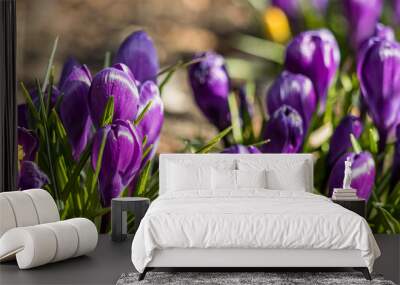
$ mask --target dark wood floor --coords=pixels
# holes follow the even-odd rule
[[[115,284],[122,273],[131,272],[135,271],[130,257],[132,237],[123,242],[117,243],[111,241],[110,236],[106,235],[101,235],[96,250],[87,256],[84,256],[28,270],[19,270],[16,262],[11,262],[0,264],[0,285],[29,284],[35,285],[38,284]],[[374,268],[374,272],[384,275],[385,278],[393,281],[398,284],[400,280],[400,241],[400,236],[376,235],[375,237],[383,254],[376,262]],[[337,268],[322,271],[342,271]],[[313,269],[307,269],[304,271],[313,271]],[[296,271],[297,270],[292,269],[288,271]],[[270,269],[276,271],[276,269]]]
[[[132,238],[120,243],[112,242],[110,236],[106,235],[100,235],[98,245],[95,251],[91,253],[87,256],[83,256],[27,270],[19,270],[15,261],[0,264],[0,285],[27,284],[115,284],[122,273],[135,271],[130,258]]]

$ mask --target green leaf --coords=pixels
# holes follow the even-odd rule
[[[95,170],[92,181],[90,192],[94,192],[95,187],[98,181],[98,179],[100,171],[102,164],[103,154],[107,139],[107,134],[108,133],[104,132],[102,138],[100,147],[97,159]]]
[[[362,149],[360,145],[357,140],[353,134],[350,134],[350,138],[354,152],[358,154],[362,152]]]
[[[86,147],[82,154],[81,155],[77,165],[73,169],[71,177],[69,177],[68,182],[62,191],[64,198],[63,200],[67,200],[68,196],[74,193],[76,193],[76,187],[73,186],[77,183],[77,180],[82,170],[86,164],[90,156],[92,148],[92,142],[90,142]]]
[[[383,217],[383,220],[388,228],[390,229],[391,233],[396,234],[396,233],[400,233],[400,222],[390,214],[387,210],[382,207],[378,207]]]
[[[139,115],[134,122],[134,125],[137,126],[141,121],[144,117],[150,108],[153,102],[154,101],[149,101]]]
[[[243,34],[239,34],[233,38],[230,42],[232,46],[241,51],[245,53],[253,55],[264,59],[270,61],[280,64],[283,64],[285,50],[285,46],[277,43],[260,38],[248,35]]]
[[[52,66],[50,70],[49,81],[47,94],[46,107],[46,113],[49,113],[51,104],[51,101],[53,89],[54,73],[54,66]]]
[[[147,156],[153,148],[153,145],[150,145],[150,146],[146,148],[142,155],[142,160],[147,157]]]
[[[253,146],[257,147],[262,146],[270,142],[270,139],[268,139],[266,140],[260,141],[249,145],[249,146]]]
[[[145,166],[140,175],[137,185],[136,193],[138,196],[142,196],[145,192],[145,191],[150,175],[152,163],[152,160],[150,160],[146,162]]]
[[[43,83],[42,87],[40,90],[44,93],[46,89],[49,82],[49,79],[51,71],[53,64],[55,53],[57,49],[59,37],[57,36],[54,42],[51,54],[49,60],[48,65],[46,70],[45,79]]]
[[[378,146],[379,136],[377,130],[374,128],[370,128],[368,132],[369,143],[370,151],[375,154],[378,152]]]
[[[111,53],[110,51],[106,51],[105,55],[104,60],[103,68],[106,68],[110,66],[111,60]]]
[[[225,137],[227,135],[232,131],[232,126],[229,127],[225,129],[216,136],[203,146],[195,152],[198,153],[207,153],[212,149],[216,146],[215,145],[219,143],[221,139]]]
[[[108,99],[104,112],[102,118],[101,123],[101,127],[104,127],[112,123],[114,114],[114,97],[112,96],[111,95]]]
[[[242,131],[240,123],[240,117],[237,102],[236,97],[234,93],[231,93],[228,97],[228,103],[231,116],[233,135],[236,144],[242,144],[243,142],[243,138]]]
[[[24,97],[28,108],[35,121],[38,122],[40,121],[40,116],[33,102],[28,90],[27,89],[23,82],[20,83],[22,89],[22,93]]]

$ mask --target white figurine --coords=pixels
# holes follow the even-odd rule
[[[352,165],[352,161],[351,157],[347,157],[346,161],[345,162],[344,181],[343,179],[343,189],[351,189],[352,173],[351,167]]]

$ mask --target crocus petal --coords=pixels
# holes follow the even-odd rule
[[[41,171],[35,163],[31,161],[22,161],[21,164],[20,171],[18,179],[18,189],[23,190],[35,188],[42,188],[45,184],[49,183],[49,179],[45,173]]]
[[[35,133],[34,132],[24,128],[18,126],[17,130],[18,140],[19,156],[21,155],[23,157],[19,157],[19,161],[20,160],[27,160],[31,161],[35,160],[36,154],[38,150],[39,145],[39,141]]]
[[[380,137],[380,148],[383,148],[389,133],[394,131],[395,126],[400,122],[400,44],[396,42],[385,40],[374,40],[369,43],[368,48],[363,56],[362,60],[358,67],[358,77],[360,81],[361,93],[363,97],[363,101],[367,107],[369,114],[378,130]]]
[[[206,52],[195,55],[194,59],[201,59],[200,61],[191,65],[189,69],[189,79],[196,103],[210,122],[215,125],[218,129],[222,130],[231,125],[230,115],[228,103],[228,99],[230,88],[230,80],[225,66],[223,57],[213,52]]]
[[[221,153],[236,154],[254,154],[261,153],[259,149],[257,147],[253,146],[246,146],[238,144],[239,145],[234,145],[223,150]]]
[[[121,45],[114,60],[114,63],[123,63],[127,65],[130,69],[137,80],[141,82],[145,81],[150,80],[156,83],[157,79],[157,75],[159,68],[158,58],[156,49],[152,40],[145,31],[136,31],[126,38]]]
[[[286,69],[294,73],[299,73],[305,75],[312,81],[318,100],[320,113],[325,109],[326,98],[328,90],[334,78],[340,62],[340,52],[336,41],[333,35],[329,30],[321,29],[322,30],[307,31],[300,34],[293,39],[289,44],[286,51],[285,64]]]
[[[265,140],[269,139],[271,141],[260,147],[262,152],[269,153],[295,153],[299,151],[302,144],[304,134],[302,125],[303,125],[301,117],[297,111],[293,108],[287,105],[283,105],[277,110],[273,114],[269,121],[267,122],[263,136]]]
[[[75,66],[63,84],[61,91],[64,95],[60,108],[60,115],[70,143],[72,146],[73,156],[75,160],[78,160],[80,155],[85,148],[90,138],[91,134],[92,121],[90,117],[88,103],[88,96],[92,77],[87,67],[84,65],[80,67]]]
[[[357,117],[349,115],[343,118],[335,130],[333,134],[330,142],[330,146],[328,154],[328,165],[332,168],[337,159],[347,152],[348,148],[352,146],[351,145],[350,134],[352,134],[357,138],[359,138],[362,132],[363,128],[361,120]]]
[[[157,85],[151,81],[147,81],[140,86],[140,96],[139,109],[138,113],[139,115],[150,101],[151,105],[142,119],[136,127],[136,131],[141,138],[147,137],[147,146],[154,144],[158,140],[163,124],[164,118],[164,114],[163,103],[161,99]]]
[[[68,77],[71,72],[74,68],[74,67],[78,67],[79,69],[80,65],[79,62],[74,58],[73,57],[69,57],[65,63],[64,63],[60,77],[58,85],[59,88],[63,88],[62,87],[65,81]]]
[[[139,101],[139,95],[137,87],[130,76],[127,73],[116,68],[111,67],[101,70],[93,79],[89,93],[89,108],[92,120],[96,127],[100,127],[100,122],[102,117],[109,97],[114,97],[114,121],[119,119],[133,121],[136,117],[138,111]]]
[[[142,156],[142,149],[141,142],[132,125],[129,121],[117,120],[111,125],[99,129],[94,138],[91,160],[92,167],[95,169],[97,162],[101,143],[103,135],[106,134],[106,142],[103,155],[99,178],[99,189],[101,196],[102,205],[106,207],[110,206],[111,199],[118,196],[121,192],[132,180],[140,167]]]
[[[300,74],[296,74],[286,71],[284,71],[275,81],[269,90],[267,96],[267,107],[269,114],[272,114],[283,105],[288,105],[292,107],[301,115],[303,122],[303,131],[306,132],[312,116],[316,109],[316,95],[315,95],[312,83],[306,76]]]
[[[358,154],[354,153],[346,153],[339,158],[335,164],[332,170],[328,181],[329,189],[329,195],[331,196],[334,188],[342,188],[343,184],[344,172],[345,165],[344,163],[347,157],[350,157],[353,161],[351,169],[352,169],[352,176],[351,187],[357,190],[357,196],[364,199],[368,200],[372,192],[374,184],[375,178],[375,163],[371,154],[365,151]]]
[[[354,48],[358,48],[363,42],[373,35],[375,28],[376,23],[377,23],[381,13],[383,1],[381,0],[344,0],[344,11],[347,18],[350,40]]]

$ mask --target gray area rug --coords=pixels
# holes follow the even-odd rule
[[[195,284],[231,285],[262,284],[279,284],[286,285],[309,284],[345,285],[349,284],[364,284],[395,285],[392,281],[384,280],[382,276],[372,275],[373,281],[366,280],[361,273],[357,272],[148,272],[144,280],[138,281],[139,273],[134,273],[122,274],[116,285],[131,285],[138,284],[142,285],[149,284],[155,284],[159,285],[168,284],[174,285]]]

